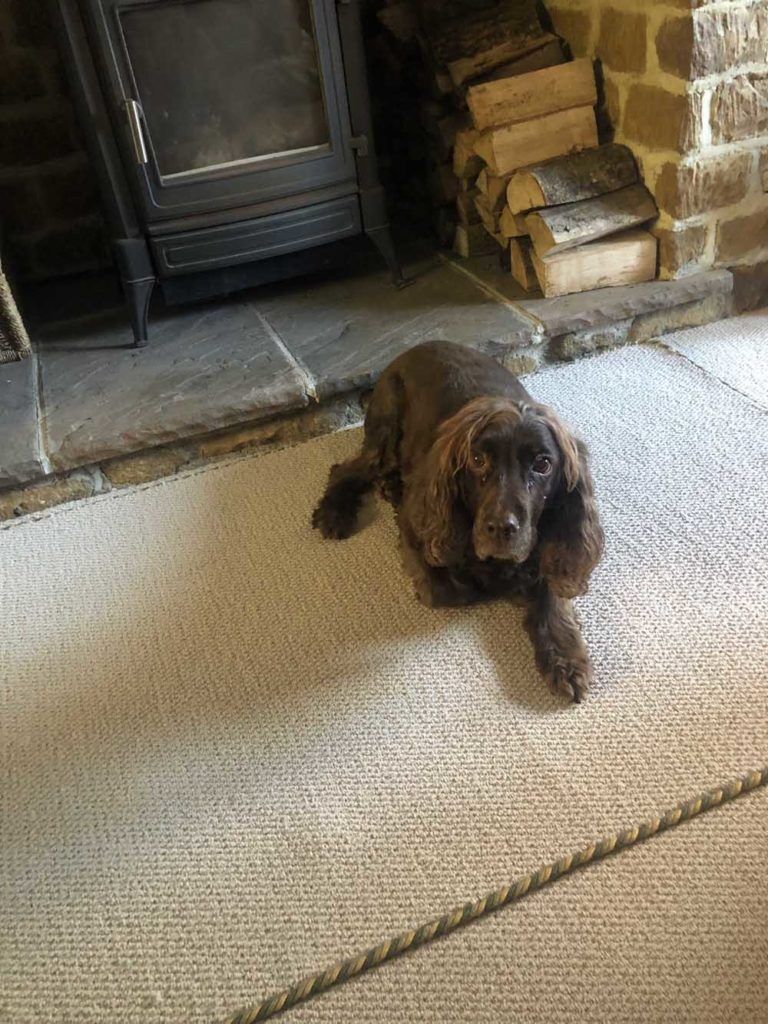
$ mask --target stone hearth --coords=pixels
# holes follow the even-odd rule
[[[354,272],[287,282],[210,303],[154,311],[155,334],[148,348],[135,351],[115,279],[110,274],[55,282],[26,294],[27,315],[34,348],[33,358],[0,367],[0,517],[175,471],[181,466],[255,444],[285,443],[361,419],[360,397],[395,354],[423,340],[443,337],[482,348],[520,374],[534,372],[539,365],[653,337],[675,328],[719,319],[730,310],[732,279],[728,271],[715,271],[675,281],[606,290],[551,300],[525,298],[493,257],[461,261],[417,247],[406,264],[411,285],[397,291],[373,254],[361,257]]]

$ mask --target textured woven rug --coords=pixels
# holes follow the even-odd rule
[[[664,344],[682,354],[706,371],[764,408],[768,410],[768,309],[759,311],[704,326],[677,332],[664,338]]]
[[[246,457],[11,524],[0,532],[0,592],[2,599],[0,729],[0,1020],[21,1024],[202,1024],[528,870],[765,761],[768,750],[768,414],[679,355],[651,347],[623,350],[536,375],[529,385],[590,440],[608,540],[606,557],[580,607],[597,669],[597,685],[585,705],[570,708],[551,697],[535,671],[519,610],[503,605],[434,612],[416,605],[399,566],[390,510],[372,508],[367,528],[344,544],[325,544],[306,524],[331,462],[355,447],[354,431],[261,457]],[[597,1022],[628,1021],[765,1024],[768,800],[760,793],[568,880],[462,933],[292,1011],[304,1022]]]

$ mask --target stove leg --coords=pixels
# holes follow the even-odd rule
[[[401,267],[397,257],[389,226],[385,225],[366,229],[366,233],[384,260],[391,274],[393,283],[398,288],[402,288],[408,283],[403,276]]]
[[[144,347],[148,340],[148,312],[156,277],[147,243],[142,237],[129,239],[116,239],[115,244],[115,255],[122,284],[127,303],[136,348]]]
[[[122,281],[129,309],[129,314],[134,337],[133,348],[144,348],[148,342],[148,320],[149,306],[155,283],[154,278],[135,281]]]

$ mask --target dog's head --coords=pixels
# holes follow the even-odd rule
[[[451,564],[469,540],[477,559],[522,563],[538,552],[540,573],[561,596],[573,596],[584,591],[589,576],[602,551],[603,536],[598,521],[586,451],[550,409],[534,403],[519,403],[504,397],[480,397],[469,402],[441,426],[430,455],[430,470],[426,488],[426,557],[436,565]]]

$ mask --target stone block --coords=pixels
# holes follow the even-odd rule
[[[741,75],[717,85],[712,96],[710,117],[713,142],[717,144],[751,139],[768,133],[768,71]]]
[[[647,14],[642,11],[630,11],[608,7],[603,10],[600,23],[600,32],[597,47],[597,54],[605,65],[615,71],[637,73],[642,73],[646,70],[647,56]]]
[[[591,40],[593,24],[593,17],[589,11],[564,8],[549,4],[547,7],[555,32],[563,38],[568,44],[574,57],[591,56]]]
[[[174,474],[191,459],[190,449],[173,447],[163,447],[112,460],[102,465],[100,469],[113,487],[122,487],[140,484]]]
[[[0,489],[10,487],[16,484],[42,475],[44,459],[41,449],[37,423],[37,385],[35,360],[29,357],[20,361],[0,364]]]
[[[98,491],[93,478],[90,473],[79,473],[61,477],[56,477],[24,487],[0,492],[0,521],[24,515],[42,512],[57,505],[91,496]]]
[[[308,405],[308,378],[274,339],[250,301],[236,296],[199,305],[152,309],[150,345],[140,350],[131,347],[132,335],[123,309],[97,317],[51,325],[37,331],[45,434],[52,468],[61,471],[171,444],[185,444],[190,439],[249,422],[268,419]]]
[[[661,309],[667,309],[690,303],[714,294],[731,295],[733,284],[732,276],[727,270],[719,269],[695,274],[672,281],[656,281],[614,288],[606,288],[595,291],[549,299],[525,299],[518,304],[530,315],[539,319],[549,338],[589,330]]]
[[[499,362],[508,370],[514,374],[521,377],[535,372],[539,367],[542,361],[543,353],[541,346],[530,346],[526,349],[521,351],[514,351],[504,350],[497,355]]]
[[[672,150],[676,152],[687,152],[697,147],[700,138],[701,110],[701,97],[697,94],[673,93],[659,86],[637,83],[630,87],[623,118],[623,132],[628,140],[643,144],[654,150]]]
[[[569,361],[604,350],[617,347],[627,343],[629,333],[633,320],[629,319],[602,326],[594,329],[568,333],[553,339],[548,349],[548,355],[550,359],[561,361]]]
[[[752,153],[743,152],[682,165],[669,162],[663,165],[657,179],[654,191],[658,205],[676,219],[683,219],[737,203],[746,197],[750,188],[750,174],[752,167]]]
[[[738,313],[768,307],[768,260],[749,265],[732,267],[732,271],[734,279],[734,312]]]
[[[754,213],[735,217],[729,220],[718,223],[716,241],[716,261],[721,264],[739,261],[753,253],[768,252],[768,207]]]
[[[687,16],[676,16],[665,19],[658,30],[655,43],[660,67],[665,71],[687,80],[691,77],[691,72],[693,59],[694,37],[693,19],[689,13]]]
[[[630,329],[628,341],[634,344],[646,342],[670,332],[680,329],[699,326],[729,317],[732,312],[732,294],[713,294],[703,299],[687,304],[643,315],[637,318]]]
[[[659,265],[663,277],[677,277],[683,272],[703,263],[708,239],[708,227],[704,225],[690,225],[677,230],[656,227],[653,232],[659,240]]]
[[[656,45],[661,68],[687,79],[695,79],[715,74],[721,74],[743,65],[766,62],[765,38],[768,33],[768,11],[763,4],[744,5],[734,2],[725,10],[696,10],[692,16],[666,19],[657,33]]]
[[[203,439],[197,444],[198,458],[206,459],[235,453],[253,448],[272,448],[295,444],[325,434],[360,423],[363,417],[360,391],[338,397],[320,405],[313,405],[292,415],[260,423],[246,425],[240,428]]]

